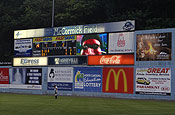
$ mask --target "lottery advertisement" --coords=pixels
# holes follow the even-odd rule
[[[74,70],[74,90],[76,91],[80,91],[95,92],[101,92],[102,84],[102,68],[100,67],[75,67]]]
[[[58,89],[59,90],[68,91],[72,91],[73,79],[73,67],[49,67],[48,70],[48,90],[54,90],[54,86],[57,85]]]
[[[158,68],[136,68],[136,94],[144,94],[161,95],[171,95],[171,69],[169,68],[160,68],[156,67]]]
[[[15,68],[11,69],[12,73],[10,75],[10,88],[28,89],[42,89],[42,69],[40,68]]]

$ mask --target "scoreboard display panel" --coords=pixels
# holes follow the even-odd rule
[[[33,39],[33,56],[46,56],[63,55],[76,55],[76,40],[77,36],[73,35],[69,35],[71,36],[62,36],[50,37],[34,38]]]

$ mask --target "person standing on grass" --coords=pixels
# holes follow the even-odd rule
[[[58,91],[57,85],[55,85],[54,88],[55,95],[55,99],[57,99]]]

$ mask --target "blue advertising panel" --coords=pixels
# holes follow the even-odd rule
[[[101,92],[102,84],[102,68],[100,67],[74,67],[74,90],[77,91],[81,91],[96,92]]]
[[[19,57],[23,57],[32,56],[32,39],[22,39],[20,40],[14,40],[14,56]]]
[[[87,56],[58,56],[56,57],[48,57],[48,65],[87,65]]]

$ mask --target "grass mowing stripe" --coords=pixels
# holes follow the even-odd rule
[[[53,95],[34,95],[12,94],[8,94],[0,93],[0,114],[3,115],[28,115],[35,114],[50,115],[54,114],[65,115],[90,115],[88,114],[95,115],[147,115],[163,115],[167,114],[170,115],[174,115],[175,113],[175,102],[166,101],[148,100],[140,100],[118,99],[104,98],[82,97],[60,96],[59,95],[57,100],[55,100]]]

